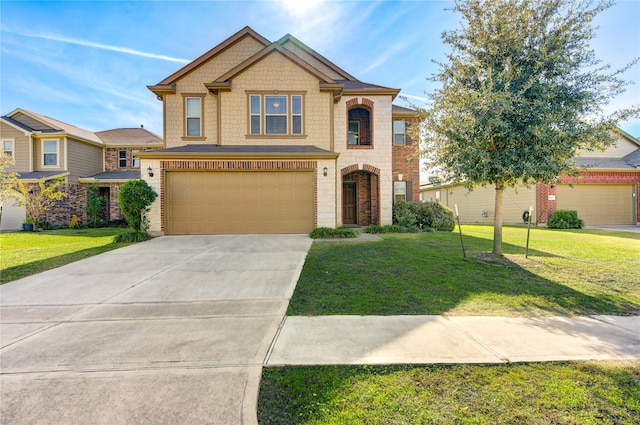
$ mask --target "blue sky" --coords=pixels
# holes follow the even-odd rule
[[[162,105],[145,86],[157,83],[247,25],[268,39],[274,41],[290,33],[362,81],[403,89],[401,94],[420,105],[434,86],[426,79],[438,69],[432,60],[443,60],[447,51],[440,38],[441,33],[458,25],[458,17],[445,9],[453,5],[448,1],[344,1],[319,0],[248,1],[0,1],[0,113],[5,114],[19,107],[34,111],[92,131],[143,125],[158,134],[162,133]],[[618,69],[640,55],[640,0],[622,0],[597,18],[596,24],[601,26],[593,45],[599,58]],[[640,64],[623,76],[636,83],[616,99],[608,110],[640,103]],[[620,123],[621,129],[640,137],[640,119]]]

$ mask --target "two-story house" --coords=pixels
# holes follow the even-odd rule
[[[391,224],[394,200],[417,200],[419,195],[419,162],[414,155],[416,147],[407,136],[407,128],[416,115],[413,111],[392,104],[400,90],[362,82],[292,36],[287,35],[271,43],[248,26],[158,83],[147,87],[163,102],[164,126],[164,149],[140,153],[142,176],[160,195],[150,214],[151,232],[169,234],[267,233],[305,233],[321,226]]]
[[[33,190],[37,190],[37,183],[61,177],[65,179],[64,191],[68,194],[63,200],[56,202],[47,214],[41,219],[55,225],[68,225],[73,215],[86,220],[85,208],[88,183],[96,183],[107,200],[103,220],[122,219],[117,201],[119,187],[125,180],[140,177],[138,151],[163,147],[160,137],[142,128],[113,130],[95,133],[25,109],[16,109],[0,118],[0,137],[4,154],[11,156],[15,163],[4,171],[15,172],[24,183],[33,185]],[[25,218],[25,211],[12,200],[2,200],[1,230],[18,230]]]

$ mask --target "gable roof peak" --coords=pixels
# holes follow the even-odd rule
[[[282,45],[284,47],[286,43],[290,42],[295,45],[309,55],[331,69],[338,74],[343,76],[345,80],[357,81],[357,78],[348,73],[343,69],[339,67],[335,64],[301,41],[292,35],[288,33],[277,41],[275,43]]]
[[[197,68],[215,56],[246,37],[251,37],[266,47],[272,43],[249,26],[246,26],[228,38],[172,74],[161,81],[158,85],[169,85],[175,83],[175,81]]]

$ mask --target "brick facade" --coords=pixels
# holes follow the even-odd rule
[[[139,166],[137,167],[133,167],[133,150],[143,151],[147,147],[119,147],[117,148],[108,148],[104,149],[105,161],[105,171],[135,171],[139,170]],[[119,160],[119,151],[126,151],[126,167],[120,167]]]
[[[399,174],[402,174],[402,181],[407,181],[407,201],[419,201],[420,197],[420,168],[419,159],[417,153],[418,146],[411,139],[407,130],[406,132],[405,141],[405,145],[392,145],[392,159],[393,181],[400,181]],[[411,124],[411,120],[406,120],[406,128],[408,129]]]
[[[636,184],[636,209],[637,215],[636,220],[640,223],[640,172],[598,172],[597,171],[580,173],[578,177],[565,176],[561,176],[560,183],[565,184]],[[555,186],[538,184],[537,187],[536,199],[538,208],[537,215],[537,219],[539,223],[546,223],[557,207],[555,200],[548,200],[551,194],[555,199],[556,191]]]
[[[357,224],[361,226],[366,226],[370,224],[379,224],[378,186],[378,176],[366,171],[357,171],[344,175],[343,182],[356,182],[357,204]]]

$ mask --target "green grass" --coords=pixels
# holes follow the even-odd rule
[[[463,225],[464,241],[469,258],[463,258],[458,233],[447,232],[381,235],[383,242],[343,242],[336,244],[318,243],[311,247],[290,305],[287,315],[326,315],[343,314],[366,315],[425,314],[520,316],[537,315],[573,315],[596,314],[631,315],[640,313],[640,234],[591,230],[553,230],[535,227],[531,232],[529,260],[524,258],[526,227],[504,227],[504,243],[505,261],[499,264],[487,262],[481,254],[492,250],[493,227]]]
[[[640,423],[640,361],[620,362],[578,362],[495,365],[363,366],[290,367],[264,370],[259,396],[258,417],[260,424],[340,425],[361,424],[515,424],[563,424],[572,425],[605,424],[632,425]]]
[[[127,245],[113,243],[114,236],[124,230],[120,228],[98,228],[96,229],[72,229],[37,232],[21,232],[0,234],[0,284],[2,284],[86,258]]]

